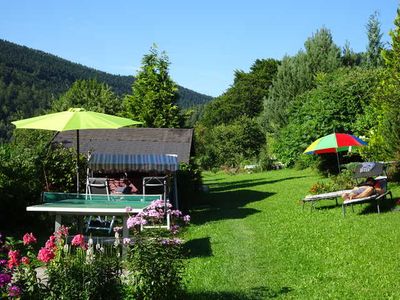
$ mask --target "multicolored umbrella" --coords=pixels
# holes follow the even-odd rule
[[[358,146],[363,146],[368,144],[359,138],[353,135],[341,133],[334,133],[320,138],[313,142],[303,153],[310,154],[314,154],[335,153],[349,150],[349,147]]]
[[[77,193],[79,193],[79,174],[78,170],[79,150],[79,130],[88,129],[115,129],[130,125],[141,124],[143,123],[129,119],[106,114],[88,111],[82,108],[70,108],[69,110],[21,120],[12,122],[17,128],[50,130],[57,131],[61,131],[76,130],[77,136],[77,166],[76,164],[77,172]]]
[[[332,153],[336,153],[339,173],[340,171],[340,164],[339,159],[338,152],[346,151],[350,150],[350,147],[357,146],[364,146],[368,143],[353,135],[341,133],[333,133],[320,138],[313,142],[303,153],[310,154],[317,154]]]

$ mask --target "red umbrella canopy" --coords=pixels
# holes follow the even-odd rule
[[[362,146],[367,145],[367,143],[354,135],[341,133],[334,133],[320,138],[313,142],[303,153],[311,154],[335,153],[348,150],[350,146]]]

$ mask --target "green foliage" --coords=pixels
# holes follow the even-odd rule
[[[44,154],[42,158],[42,163],[41,167],[43,171],[44,189],[45,191],[74,192],[76,191],[76,150],[73,148],[65,148],[61,146],[54,146]],[[86,158],[81,155],[79,163],[80,179],[80,187],[85,187],[85,170]]]
[[[192,158],[189,163],[190,164],[181,163],[177,175],[179,195],[178,194],[179,199],[182,199],[179,204],[180,209],[186,212],[197,202],[199,193],[202,183],[201,170],[197,163]]]
[[[261,122],[267,130],[276,134],[287,125],[291,110],[292,105],[296,97],[313,88],[316,84],[314,80],[317,74],[332,72],[340,66],[340,50],[334,43],[330,32],[326,27],[319,30],[310,38],[305,43],[305,52],[301,51],[293,57],[284,57],[281,64],[278,68],[276,77],[273,81],[269,95],[264,102],[264,111],[261,117]]]
[[[45,299],[120,299],[122,287],[120,279],[121,265],[120,259],[117,256],[117,252],[109,245],[105,253],[96,250],[93,258],[89,262],[87,256],[86,251],[80,248],[74,249],[71,245],[67,253],[63,249],[59,249],[58,257],[52,261],[47,265],[46,274],[48,278],[47,288],[49,292]]]
[[[34,217],[26,214],[26,206],[39,203],[41,192],[44,190],[71,192],[75,192],[76,182],[75,169],[76,153],[71,149],[56,147],[52,149],[49,145],[50,140],[54,133],[48,131],[15,129],[13,142],[0,146],[0,192],[2,196],[2,201],[0,201],[0,225],[8,226]],[[84,169],[82,166],[81,171],[81,179],[84,180]],[[80,165],[84,166],[84,158],[81,158]]]
[[[88,110],[103,113],[115,115],[121,111],[121,100],[115,95],[107,84],[101,83],[94,79],[88,80],[78,80],[74,82],[70,89],[52,104],[52,111],[65,111],[72,107],[79,107]]]
[[[7,237],[2,233],[0,231],[0,261],[7,262],[0,264],[0,298],[3,299],[41,300],[44,296],[44,284],[39,281],[35,270],[39,265],[34,254],[32,244],[23,245],[23,242],[12,237]],[[10,296],[12,287],[16,288],[20,293],[20,295]],[[3,276],[9,276],[10,282],[5,282]]]
[[[376,146],[381,145],[382,150],[379,154],[385,158],[391,160],[400,158],[400,108],[399,104],[400,98],[400,11],[398,8],[396,18],[394,22],[395,28],[389,33],[392,39],[391,46],[391,50],[384,50],[383,55],[386,67],[386,72],[381,83],[376,95],[376,105],[375,107],[380,109],[380,114],[378,114],[377,124],[374,128],[375,133],[379,135],[374,141]]]
[[[257,157],[263,144],[265,143],[265,136],[257,122],[252,119],[245,117],[241,117],[233,123],[228,125],[219,125],[207,130],[201,131],[202,129],[198,128],[196,135],[196,148],[201,154],[199,162],[202,167],[208,169],[217,166],[225,165],[230,167],[239,166],[242,161],[246,159],[251,159]]]
[[[319,182],[316,183],[312,185],[309,191],[312,194],[318,194],[330,192],[334,191],[332,183],[319,181]]]
[[[276,143],[275,150],[279,159],[286,164],[291,165],[297,160],[299,155],[314,141],[318,138],[334,132],[340,132],[344,133],[349,132],[358,135],[363,135],[368,133],[366,126],[356,126],[357,119],[362,116],[369,105],[379,82],[380,74],[379,70],[355,68],[351,69],[346,68],[318,77],[318,83],[316,88],[296,98],[291,110],[289,123],[286,127],[282,129]]]
[[[162,300],[175,299],[182,299],[183,295],[183,273],[184,269],[182,251],[181,246],[177,244],[168,244],[162,243],[161,239],[157,237],[152,237],[151,234],[138,237],[129,252],[127,262],[127,268],[130,274],[131,281],[126,288],[127,299],[140,299],[147,300],[158,299]]]
[[[17,149],[11,145],[4,145],[0,147],[0,191],[1,195],[0,208],[0,227],[11,226],[16,224],[24,219],[26,215],[25,208],[29,205],[38,201],[41,189],[40,172],[36,167],[38,164],[38,157],[34,150],[26,147],[23,152]]]
[[[210,127],[215,125],[228,124],[233,122],[242,116],[246,116],[250,118],[257,117],[261,112],[263,108],[262,104],[264,98],[268,96],[269,89],[277,71],[278,63],[275,59],[267,59],[265,60],[256,60],[252,66],[249,73],[241,71],[236,71],[235,74],[234,84],[222,95],[210,102],[205,106],[203,115],[201,121],[205,126]]]
[[[265,143],[263,147],[261,149],[259,156],[258,164],[261,170],[271,170],[273,167],[274,160],[272,159],[272,155],[269,148],[267,143]]]
[[[152,47],[149,54],[145,55],[142,60],[142,65],[141,69],[137,74],[136,79],[132,86],[132,94],[125,97],[123,102],[124,108],[124,114],[128,117],[143,122],[143,127],[170,128],[179,127],[182,122],[179,109],[177,105],[178,95],[177,85],[171,79],[169,73],[169,60],[165,52],[159,53],[156,47]]]
[[[332,35],[329,29],[323,27],[317,31],[311,37],[307,39],[304,45],[306,50],[306,59],[307,63],[310,73],[314,75],[321,72],[328,73],[333,71],[340,67],[340,48],[334,44],[333,40]]]
[[[351,47],[349,41],[346,41],[345,45],[342,50],[342,65],[346,67],[349,67],[360,66],[363,58],[362,54],[358,53],[355,53]]]
[[[366,58],[366,62],[367,66],[372,67],[377,67],[383,65],[383,59],[381,55],[381,52],[383,48],[382,38],[382,34],[380,28],[380,23],[378,19],[379,14],[376,12],[370,16],[368,22],[366,26],[368,39],[368,44],[366,54],[365,52]]]

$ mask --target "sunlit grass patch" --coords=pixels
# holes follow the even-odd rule
[[[310,187],[321,178],[311,171],[281,170],[262,173],[231,175],[206,173],[204,177],[205,184],[209,185],[210,193],[205,195],[201,204],[191,212],[193,223],[186,235],[186,240],[194,241],[188,248],[192,251],[188,263],[187,275],[189,292],[193,299],[261,299],[279,297],[310,299],[333,298],[359,299],[394,298],[400,297],[400,284],[397,279],[400,267],[397,251],[400,245],[400,236],[397,231],[400,225],[400,213],[388,208],[378,215],[374,207],[357,205],[354,213],[349,209],[347,215],[343,217],[340,205],[336,206],[333,200],[320,201],[315,210],[310,210],[308,205],[303,211],[300,200],[308,193]],[[392,184],[391,188],[395,197],[399,195],[400,189]]]

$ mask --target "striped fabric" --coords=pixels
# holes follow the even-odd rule
[[[177,155],[145,154],[123,154],[101,153],[94,153],[90,155],[89,163],[89,168],[94,171],[108,171],[115,172],[138,171],[158,171],[162,172],[167,171],[177,171],[179,167]]]

